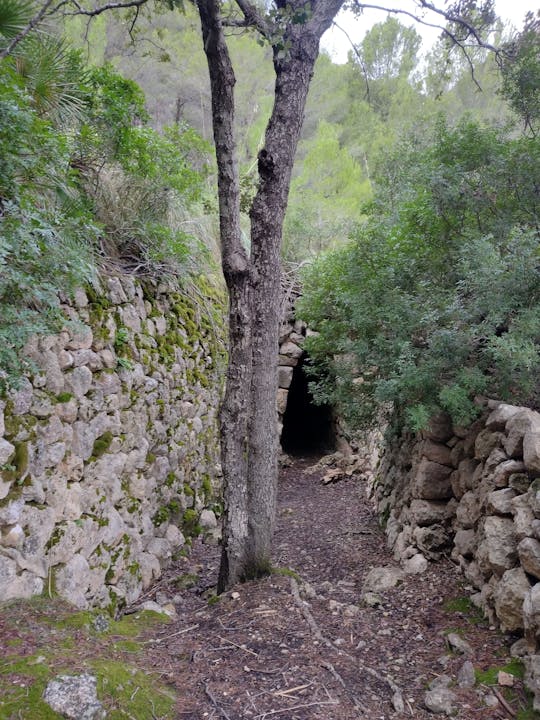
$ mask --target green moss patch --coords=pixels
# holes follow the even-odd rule
[[[109,720],[125,720],[126,716],[142,720],[153,717],[171,718],[175,702],[174,692],[159,682],[156,675],[150,674],[119,661],[111,660],[98,660],[91,663],[92,670],[98,676],[98,696],[106,707]]]
[[[97,438],[94,443],[91,455],[88,461],[92,462],[96,460],[104,454],[109,448],[112,443],[113,437],[112,433],[109,430]]]
[[[451,598],[444,603],[443,608],[447,613],[456,613],[461,615],[474,624],[484,623],[485,619],[480,609],[473,604],[469,597],[465,596],[460,596],[462,597]]]
[[[75,611],[63,602],[46,598],[34,598],[29,601],[20,601],[3,606],[0,616],[0,632],[6,652],[0,668],[0,718],[23,718],[27,720],[58,720],[60,716],[41,700],[47,683],[60,674],[80,674],[86,672],[96,675],[98,682],[98,696],[106,709],[108,718],[114,720],[128,717],[144,720],[155,716],[163,720],[173,720],[175,700],[174,692],[151,672],[147,672],[140,664],[145,646],[170,619],[159,613],[144,611],[105,623],[103,633],[96,630],[96,620],[104,611]]]
[[[493,666],[485,670],[476,670],[475,673],[477,683],[487,685],[497,685],[498,672],[505,672],[519,679],[523,679],[524,675],[524,667],[522,662],[518,658],[514,658],[504,665],[498,666]]]

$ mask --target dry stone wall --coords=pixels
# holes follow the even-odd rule
[[[421,439],[403,438],[385,451],[371,489],[382,522],[386,527],[387,538],[396,558],[406,566],[420,555],[435,560],[447,553],[458,564],[475,591],[471,599],[494,624],[523,638],[514,646],[515,654],[525,656],[528,672],[528,683],[535,693],[535,709],[540,709],[540,414],[526,408],[488,401],[482,417],[467,430],[453,427],[447,417],[436,418]]]
[[[109,606],[133,602],[200,528],[201,512],[206,525],[213,525],[212,502],[220,477],[216,417],[224,352],[217,329],[222,327],[223,302],[218,292],[207,286],[204,302],[165,285],[141,284],[132,277],[110,277],[103,280],[103,292],[79,290],[73,303],[63,307],[69,322],[58,335],[32,339],[25,351],[38,370],[0,405],[0,601],[53,592],[80,607]]]
[[[285,315],[280,331],[279,344],[278,371],[278,382],[277,405],[279,421],[279,434],[281,435],[283,424],[283,419],[287,406],[288,394],[292,381],[294,369],[300,361],[304,353],[303,344],[305,337],[311,332],[304,321],[295,318],[293,306]]]

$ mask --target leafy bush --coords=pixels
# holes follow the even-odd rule
[[[21,350],[31,334],[37,332],[46,333],[57,329],[63,321],[58,294],[59,290],[68,293],[75,287],[91,279],[93,270],[90,245],[97,236],[98,230],[78,194],[73,173],[70,168],[69,142],[65,134],[59,133],[53,124],[34,102],[33,88],[27,86],[25,77],[15,72],[13,65],[5,61],[0,66],[0,368],[0,389],[16,382],[26,364]]]
[[[486,393],[513,402],[535,401],[540,356],[540,291],[537,193],[531,180],[537,173],[540,145],[534,138],[508,138],[498,129],[482,128],[466,119],[453,130],[440,121],[423,147],[410,139],[386,160],[371,211],[371,219],[346,248],[319,259],[307,272],[300,313],[320,335],[308,339],[308,349],[317,369],[313,389],[318,400],[337,404],[353,424],[374,425],[385,408],[396,413],[401,423],[415,430],[424,426],[432,413],[446,409],[459,424],[468,424],[478,413],[473,396]]]
[[[60,306],[59,293],[67,295],[78,286],[92,280],[99,256],[121,262],[122,269],[177,273],[194,268],[204,249],[183,230],[184,214],[204,194],[207,171],[207,146],[188,126],[174,126],[160,135],[145,124],[144,96],[136,84],[120,77],[110,67],[88,70],[83,66],[80,54],[69,49],[62,41],[42,33],[29,36],[17,49],[16,59],[8,56],[0,64],[0,391],[16,383],[29,366],[23,355],[24,345],[33,333],[53,333],[65,323]]]

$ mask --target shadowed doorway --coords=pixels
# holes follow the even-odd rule
[[[303,355],[294,370],[288,394],[286,410],[283,419],[283,429],[281,437],[281,444],[285,453],[295,456],[320,455],[333,452],[336,446],[335,430],[331,408],[327,406],[319,406],[315,405],[308,388],[308,381],[304,368],[307,356]]]

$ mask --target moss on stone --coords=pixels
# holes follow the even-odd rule
[[[201,534],[202,530],[198,522],[199,519],[197,511],[191,508],[189,508],[184,511],[182,518],[182,529],[185,536],[190,537],[195,537]]]
[[[95,440],[89,462],[94,462],[100,457],[107,452],[113,440],[113,434],[109,431],[107,431],[104,433]]]
[[[202,485],[201,485],[204,496],[205,503],[207,504],[212,497],[213,493],[212,483],[208,474],[204,474],[202,482]]]

